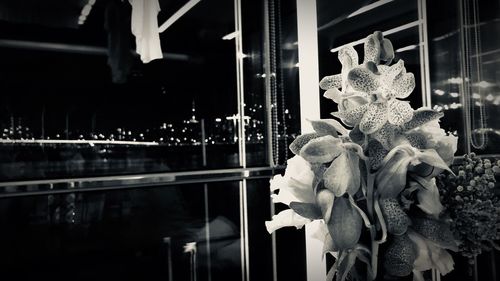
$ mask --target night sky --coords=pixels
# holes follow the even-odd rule
[[[113,83],[107,53],[95,54],[0,47],[0,124],[5,127],[11,116],[22,118],[22,122],[36,133],[40,131],[42,111],[45,111],[45,123],[47,132],[64,130],[65,118],[69,114],[70,126],[90,130],[93,117],[97,130],[121,127],[136,128],[152,127],[165,122],[178,121],[191,118],[192,101],[197,104],[197,117],[212,118],[236,114],[235,40],[226,41],[220,38],[234,30],[233,1],[203,1],[189,13],[160,35],[163,52],[188,55],[190,59],[186,61],[163,59],[144,64],[135,55],[126,83],[120,84]],[[104,26],[106,1],[97,1],[85,24],[79,28],[63,27],[53,27],[30,23],[16,23],[0,20],[0,39],[71,44],[107,48],[107,34]],[[160,24],[179,7],[179,1],[162,1],[162,11],[159,17]],[[135,47],[133,35],[128,34],[131,45]],[[125,0],[121,5],[129,5]]]

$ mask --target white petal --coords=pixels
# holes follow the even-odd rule
[[[417,194],[417,196],[419,203],[417,206],[424,212],[437,218],[444,208],[440,201],[439,191],[437,187],[434,179],[429,181],[422,178],[421,182],[425,184],[425,188],[420,188]]]
[[[283,227],[293,226],[299,229],[307,223],[311,221],[310,220],[301,216],[297,214],[291,209],[287,209],[273,216],[271,221],[265,221],[266,228],[269,233],[273,233],[274,231]]]

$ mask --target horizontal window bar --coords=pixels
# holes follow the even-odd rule
[[[195,171],[130,175],[98,177],[44,180],[20,181],[6,182],[0,183],[0,198],[62,193],[92,191],[101,191],[123,189],[152,187],[165,185],[176,185],[198,183],[229,181],[235,181],[247,179],[269,178],[276,173],[282,171],[285,167],[260,167],[258,168],[245,168]]]

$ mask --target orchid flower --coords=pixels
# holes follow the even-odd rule
[[[270,182],[270,188],[271,192],[278,190],[280,193],[271,195],[274,203],[281,203],[289,205],[293,202],[312,203],[316,201],[314,192],[312,186],[314,177],[314,173],[311,168],[310,164],[300,156],[296,156],[288,160],[288,165],[286,170],[284,176],[278,175],[274,176]],[[301,227],[311,220],[299,215],[291,209],[287,209],[274,216],[271,221],[267,221],[266,224],[267,229],[270,233],[282,227],[289,226]]]

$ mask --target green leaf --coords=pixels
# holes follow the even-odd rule
[[[443,112],[438,112],[434,110],[426,108],[420,108],[416,110],[415,109],[412,119],[406,123],[402,126],[402,130],[405,131],[411,130],[416,128],[436,119],[438,119],[444,116]]]
[[[346,135],[348,134],[348,130],[342,126],[339,122],[334,119],[321,119],[319,120],[312,120],[310,121],[313,128],[320,136],[331,135],[335,137],[338,137],[338,133],[343,134],[341,135]]]
[[[322,218],[322,214],[320,209],[316,204],[310,203],[306,203],[293,201],[288,206],[298,214],[303,217],[313,220]]]
[[[306,133],[308,134],[303,134],[299,136],[291,143],[289,147],[292,152],[297,155],[299,155],[300,151],[304,145],[305,145],[310,141],[313,139],[317,138],[320,136],[316,133]]]
[[[306,160],[311,163],[326,163],[331,161],[337,157],[341,153],[343,149],[340,145],[341,144],[341,140],[332,136],[328,135],[314,139],[310,140],[306,145],[304,145],[300,151],[300,155]]]
[[[353,249],[359,241],[363,224],[362,218],[361,217],[357,210],[352,207],[348,199],[343,197],[335,198],[335,202],[333,205],[331,217],[328,223],[328,228],[333,241],[334,246],[336,250],[342,250]]]

